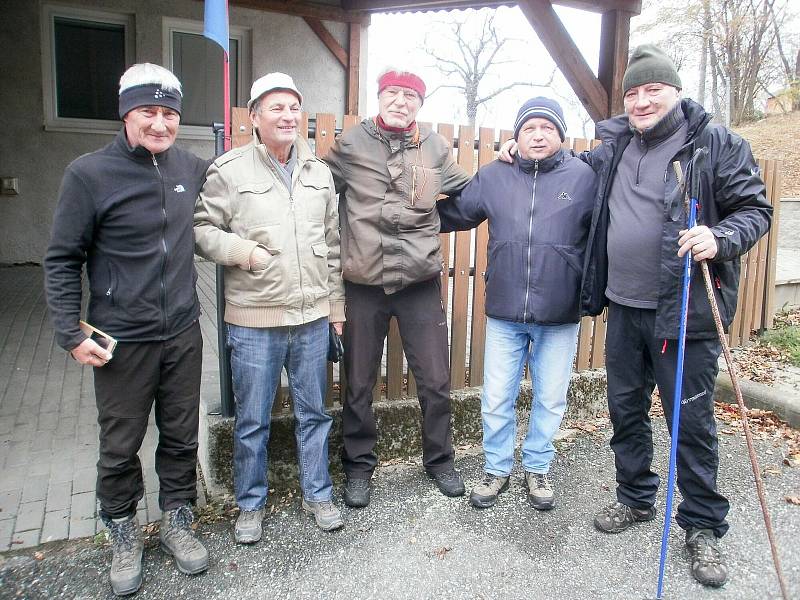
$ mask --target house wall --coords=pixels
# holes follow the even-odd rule
[[[0,73],[4,74],[0,88],[0,176],[19,178],[19,195],[0,197],[0,264],[40,263],[48,241],[60,182],[64,169],[75,157],[102,147],[111,141],[112,134],[45,131],[42,76],[41,1],[5,2],[3,18],[0,22],[0,42],[4,50],[0,55]],[[291,74],[304,96],[304,109],[311,113],[324,112],[343,113],[346,99],[346,72],[302,19],[282,14],[231,7],[230,24],[251,29],[252,73],[244,73],[248,90],[253,78],[271,71],[283,71]],[[136,62],[163,63],[162,16],[203,21],[203,3],[195,0],[75,0],[69,5],[112,12],[117,11],[135,15]],[[213,155],[213,142],[183,139],[179,137],[179,144],[204,158]],[[342,23],[324,22],[343,48],[348,45],[348,26]],[[362,73],[366,71],[366,46],[362,40]]]

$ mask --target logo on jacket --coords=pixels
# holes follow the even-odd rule
[[[162,88],[157,89],[154,94],[154,99],[159,99],[164,98],[166,94]]]
[[[571,196],[566,192],[562,192],[558,195],[558,199],[564,201],[571,202],[572,200]]]
[[[185,189],[183,185],[179,184],[177,185],[176,185],[173,191],[179,193],[185,192]]]

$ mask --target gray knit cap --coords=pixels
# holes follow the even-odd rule
[[[623,79],[623,92],[627,92],[630,88],[650,83],[663,83],[681,90],[682,84],[676,68],[672,60],[658,47],[652,44],[644,44],[635,48],[631,54]]]

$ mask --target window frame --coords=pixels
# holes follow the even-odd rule
[[[238,79],[237,92],[240,99],[248,99],[251,82],[251,30],[244,27],[229,25],[229,38],[238,40]],[[203,22],[189,19],[166,17],[162,17],[162,56],[163,64],[174,73],[173,56],[173,32],[203,35]],[[213,141],[214,137],[210,127],[193,125],[181,125],[178,134],[178,139],[201,140]],[[223,65],[219,64],[220,71]]]
[[[55,21],[58,17],[79,21],[106,23],[112,25],[122,25],[124,29],[125,66],[134,65],[136,45],[135,18],[134,14],[74,7],[66,5],[44,4],[42,8],[41,29],[42,51],[42,70],[44,125],[44,131],[116,134],[120,129],[121,125],[119,120],[60,117],[57,113],[57,97],[55,47]]]

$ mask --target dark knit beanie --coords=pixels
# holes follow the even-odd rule
[[[525,102],[520,108],[517,115],[514,128],[514,139],[517,140],[521,129],[525,122],[532,118],[537,117],[547,119],[555,125],[559,133],[561,141],[564,141],[567,128],[562,109],[558,102],[549,98],[543,97],[535,97]]]
[[[652,44],[644,44],[635,48],[631,54],[623,79],[623,93],[634,87],[650,83],[663,83],[681,90],[682,84],[676,68],[672,60],[659,48]]]

